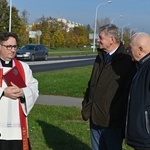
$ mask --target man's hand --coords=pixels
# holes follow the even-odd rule
[[[15,100],[16,99],[20,97],[23,97],[24,95],[23,90],[13,83],[11,81],[11,85],[13,86],[6,87],[4,90],[4,96],[8,97]]]

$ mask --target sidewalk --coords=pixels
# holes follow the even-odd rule
[[[76,98],[72,97],[61,96],[47,95],[40,95],[36,102],[36,104],[49,105],[65,106],[73,106],[81,108],[82,100],[84,99],[80,98]]]

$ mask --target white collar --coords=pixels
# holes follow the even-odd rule
[[[109,55],[111,55],[115,53],[118,48],[118,46],[116,49],[110,52],[109,51]]]

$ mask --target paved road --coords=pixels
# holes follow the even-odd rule
[[[73,106],[81,108],[82,100],[84,99],[80,98],[68,97],[64,96],[60,96],[46,95],[40,95],[36,103],[36,104],[49,105],[65,106]]]
[[[95,55],[91,55],[91,56],[70,57],[60,58],[56,58],[50,59],[47,61],[33,61],[33,62],[31,61],[27,62],[30,66],[30,67],[34,74],[35,73],[44,72],[57,70],[68,69],[68,68],[81,67],[92,65],[93,65],[95,59]]]

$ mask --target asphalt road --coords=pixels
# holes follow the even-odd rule
[[[30,67],[33,72],[33,73],[44,72],[58,70],[66,69],[68,68],[79,67],[93,65],[96,55],[92,55],[90,56],[80,56],[72,57],[56,58],[50,58],[46,61],[41,61],[27,62],[30,66]]]

